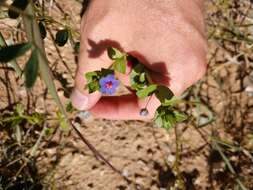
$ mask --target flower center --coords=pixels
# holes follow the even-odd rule
[[[108,83],[107,81],[105,85],[106,87],[106,88],[110,89],[114,86],[113,85],[112,81],[108,81]]]

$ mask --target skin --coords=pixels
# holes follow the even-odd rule
[[[75,107],[80,110],[88,110],[96,117],[111,119],[132,119],[143,120],[152,119],[157,108],[160,104],[156,98],[152,97],[147,105],[149,114],[145,117],[139,115],[140,109],[144,107],[148,100],[140,100],[133,94],[115,97],[101,97],[101,93],[97,92],[90,94],[84,89],[86,83],[84,75],[87,72],[108,68],[112,62],[107,55],[106,48],[110,46],[115,47],[136,57],[143,63],[152,70],[152,78],[154,82],[168,86],[176,95],[179,95],[203,76],[206,70],[206,43],[203,10],[203,0],[137,0],[93,0],[82,19],[81,28],[81,43],[78,67],[75,82],[75,87],[71,97],[72,102]],[[128,65],[126,75],[116,73],[122,83],[127,86],[129,85],[129,74],[132,67]]]

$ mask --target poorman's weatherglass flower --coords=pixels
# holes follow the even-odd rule
[[[117,80],[113,74],[110,74],[105,77],[103,77],[99,80],[100,90],[101,93],[106,94],[112,95],[113,94],[116,92],[117,88],[119,85],[119,80]]]

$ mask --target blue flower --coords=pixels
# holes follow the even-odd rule
[[[103,77],[99,80],[100,90],[101,93],[106,94],[112,95],[113,94],[116,92],[117,88],[119,85],[119,80],[117,80],[113,74],[110,74],[105,77]]]

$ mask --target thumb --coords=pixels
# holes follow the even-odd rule
[[[101,70],[101,68],[107,68],[110,66],[111,62],[107,57],[106,47],[102,52],[101,50],[101,46],[99,49],[99,53],[97,54],[96,55],[97,47],[90,44],[90,40],[86,39],[81,39],[80,53],[79,56],[78,66],[75,79],[75,85],[71,95],[70,98],[74,107],[79,110],[87,110],[91,108],[98,102],[101,97],[101,93],[96,91],[96,92],[89,94],[88,90],[84,88],[87,83],[85,76],[86,73],[98,70]]]
[[[75,86],[70,97],[72,104],[76,109],[81,110],[87,110],[91,108],[97,103],[101,96],[102,95],[98,92],[95,92],[91,94],[90,94],[85,90],[84,89],[85,86],[84,74],[83,75],[79,74],[76,75]]]

